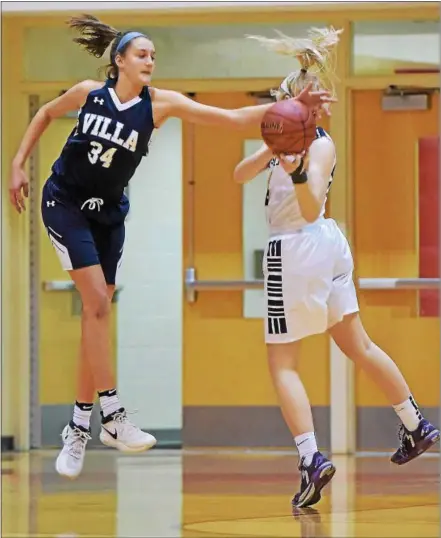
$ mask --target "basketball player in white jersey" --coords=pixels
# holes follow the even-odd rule
[[[318,126],[317,135],[306,155],[288,156],[275,156],[265,144],[253,155],[240,162],[235,169],[235,180],[241,184],[249,181],[268,167],[270,171],[265,205],[270,236],[263,261],[266,301],[265,338],[271,375],[280,402],[282,413],[295,441],[299,453],[300,491],[293,497],[293,507],[299,508],[313,505],[320,500],[322,488],[331,480],[335,472],[335,466],[318,451],[309,399],[297,372],[300,343],[306,337],[328,331],[340,349],[378,384],[401,420],[400,446],[391,458],[394,463],[401,465],[415,458],[439,440],[441,432],[422,417],[403,376],[391,358],[370,340],[362,324],[353,279],[353,261],[348,242],[334,220],[324,218],[326,197],[332,183],[336,161],[336,153],[332,138]],[[329,87],[332,72],[331,53],[337,42],[340,31],[326,30],[311,29],[308,39],[296,40],[282,36],[277,40],[255,37],[275,51],[293,55],[300,61],[301,69],[290,74],[273,94],[278,101],[296,96],[309,81],[317,88]]]

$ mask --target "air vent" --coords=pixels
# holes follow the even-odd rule
[[[430,95],[435,91],[440,91],[437,89],[429,88],[407,87],[401,87],[390,85],[384,92],[382,98],[382,109],[386,111],[404,111],[417,110],[421,111],[430,109]]]
[[[274,103],[275,101],[274,97],[272,97],[270,92],[268,89],[267,91],[253,92],[249,92],[249,95],[253,97],[256,101],[257,106],[258,105]]]
[[[403,111],[418,110],[420,111],[429,109],[429,95],[425,94],[419,95],[383,95],[382,100],[382,110],[387,111]]]

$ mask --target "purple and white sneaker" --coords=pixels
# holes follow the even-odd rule
[[[415,431],[411,432],[403,425],[401,425],[398,434],[399,436],[400,446],[392,456],[391,461],[398,465],[402,465],[414,459],[426,451],[440,439],[440,431],[425,419],[422,419]]]
[[[328,484],[335,474],[336,470],[332,462],[325,458],[320,452],[316,452],[313,457],[311,464],[307,467],[304,463],[304,458],[300,460],[299,468],[302,477],[301,482],[300,492],[295,495],[292,501],[292,506],[299,508],[310,506],[315,504],[321,500],[321,490]]]

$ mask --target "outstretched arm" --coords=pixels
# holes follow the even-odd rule
[[[161,90],[156,89],[154,103],[157,107],[158,111],[158,115],[155,114],[155,124],[159,125],[168,117],[176,117],[189,122],[205,125],[213,125],[237,128],[244,128],[255,125],[259,125],[264,115],[273,104],[250,106],[237,109],[226,109],[210,106],[195,102],[182,94],[173,91]],[[311,92],[312,85],[310,84],[294,99],[302,102],[311,108],[319,107],[326,103],[335,102],[328,91]]]
[[[101,87],[103,83],[90,80],[87,80],[75,85],[59,97],[42,106],[35,115],[27,128],[13,161],[9,188],[10,200],[20,214],[25,208],[23,196],[28,197],[28,180],[24,171],[24,166],[28,158],[36,144],[53,119],[63,116],[68,112],[74,111],[81,108],[86,100],[88,94],[93,90]]]

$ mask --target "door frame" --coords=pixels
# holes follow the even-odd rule
[[[40,280],[40,256],[39,239],[40,229],[39,222],[40,218],[39,197],[38,192],[40,188],[39,165],[39,150],[38,145],[29,157],[29,177],[30,183],[29,214],[29,303],[30,307],[29,314],[29,365],[30,375],[29,398],[29,440],[30,448],[41,448],[41,432],[42,424],[39,391],[39,334],[39,308],[41,287]],[[39,110],[41,100],[39,95],[32,95],[28,96],[29,122]]]

